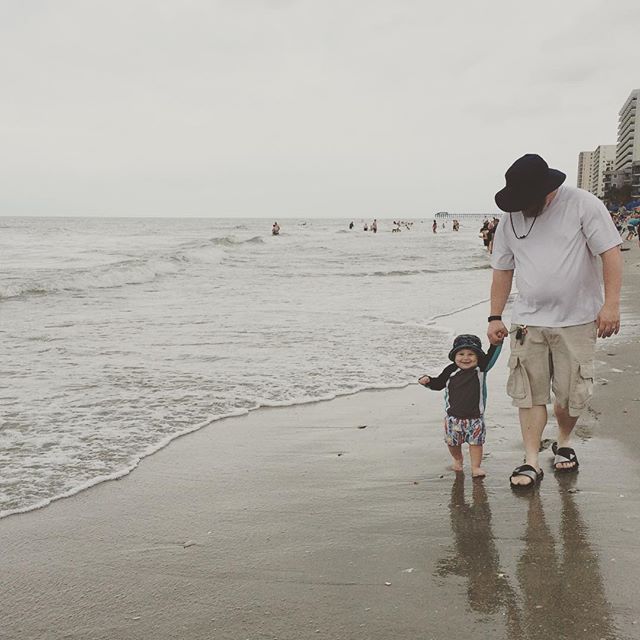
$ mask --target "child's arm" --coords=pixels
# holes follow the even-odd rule
[[[491,369],[497,360],[502,348],[502,341],[496,345],[491,345],[480,367],[482,371],[487,372]]]
[[[439,376],[434,378],[427,376],[422,376],[419,380],[420,384],[433,390],[440,390],[444,389],[448,380],[451,375],[457,368],[456,364],[451,364],[445,368]],[[426,381],[422,381],[426,379]]]

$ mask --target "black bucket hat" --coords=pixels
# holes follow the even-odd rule
[[[556,169],[551,169],[543,158],[536,154],[526,154],[514,162],[505,174],[506,186],[495,195],[495,202],[500,209],[505,212],[514,212],[521,211],[532,205],[537,200],[558,188],[566,180],[566,174]]]
[[[480,339],[478,336],[470,334],[464,334],[457,336],[454,340],[453,347],[449,353],[449,358],[451,361],[455,361],[455,356],[457,352],[463,349],[468,349],[472,350],[480,357],[484,356],[485,354],[482,348],[482,344]]]

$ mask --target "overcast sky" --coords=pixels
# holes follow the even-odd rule
[[[503,186],[506,167],[523,153],[538,152],[575,184],[578,152],[616,142],[618,112],[631,90],[640,87],[640,0],[564,0],[510,1],[351,0],[0,0],[0,172],[0,215],[119,215],[283,217],[427,217],[438,211],[494,211],[493,194]]]

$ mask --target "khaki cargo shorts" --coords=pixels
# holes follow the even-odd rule
[[[538,405],[545,405],[551,402],[550,389],[554,393],[556,404],[568,409],[570,416],[577,417],[584,411],[593,392],[594,372],[594,354],[597,331],[595,321],[587,324],[555,328],[528,326],[522,345],[515,337],[516,325],[512,327],[507,392],[513,401],[513,405],[523,409]]]

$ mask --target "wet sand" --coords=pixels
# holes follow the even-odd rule
[[[248,416],[222,421],[179,440],[142,463],[134,473],[119,481],[106,483],[41,510],[0,519],[0,638],[147,639],[343,638],[348,639],[430,638],[561,639],[630,639],[640,637],[639,588],[640,467],[638,421],[640,402],[640,347],[638,341],[640,250],[626,251],[625,330],[621,337],[599,344],[597,374],[601,382],[592,409],[581,423],[575,445],[582,465],[579,474],[553,477],[550,452],[543,459],[547,474],[538,491],[522,496],[510,492],[507,475],[522,457],[515,411],[504,397],[506,353],[491,374],[485,466],[489,475],[484,481],[447,471],[447,452],[441,440],[442,396],[414,385],[401,390],[362,393],[312,405],[256,411]],[[469,331],[469,314],[456,321]]]

